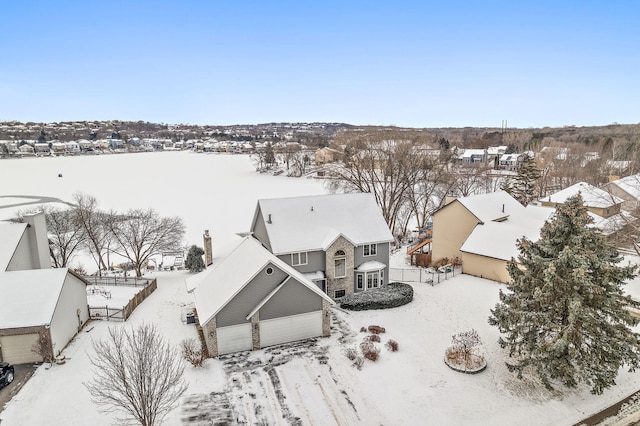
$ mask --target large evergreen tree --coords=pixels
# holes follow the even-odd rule
[[[536,194],[536,184],[541,175],[540,171],[537,167],[533,158],[529,154],[525,154],[518,168],[516,176],[506,181],[502,188],[523,205],[526,206],[533,201],[537,199],[539,194]]]
[[[509,350],[511,361],[507,363],[508,370],[517,372],[520,379],[524,373],[536,373],[547,388],[558,382],[568,387],[576,387],[580,382],[589,385],[592,393],[599,394],[614,384],[620,367],[627,364],[632,372],[640,363],[640,335],[629,328],[637,325],[639,320],[631,316],[625,305],[638,306],[631,298],[623,294],[622,285],[635,275],[635,266],[620,266],[621,257],[615,249],[607,244],[602,234],[592,226],[581,196],[577,195],[568,199],[565,204],[557,207],[555,217],[543,226],[540,239],[535,243],[525,238],[518,241],[520,255],[517,263],[513,259],[507,266],[512,281],[507,285],[508,291],[500,293],[500,301],[491,312],[489,323],[498,327],[503,336],[499,340],[500,346]]]

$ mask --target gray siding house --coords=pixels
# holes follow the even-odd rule
[[[333,301],[301,273],[269,252],[258,240],[250,236],[242,239],[226,257],[209,269],[196,276],[198,283],[193,292],[198,316],[210,357],[245,350],[255,350],[268,346],[314,337],[330,335],[330,325],[329,308]]]
[[[353,293],[377,288],[386,284],[389,276],[389,250],[393,237],[372,194],[364,193],[352,193],[259,200],[250,229],[252,235],[280,260],[303,274],[321,290],[335,300]]]

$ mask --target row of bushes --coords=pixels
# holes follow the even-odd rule
[[[413,289],[410,285],[403,283],[389,283],[387,286],[371,290],[364,291],[347,296],[341,299],[340,303],[340,307],[344,309],[353,310],[385,309],[397,307],[407,304],[413,300]]]

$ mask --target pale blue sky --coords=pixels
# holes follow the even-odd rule
[[[170,123],[221,124],[316,121],[420,127],[500,126],[505,119],[510,127],[577,126],[640,122],[640,1],[397,1],[393,2],[293,1],[56,1],[6,0],[2,5],[0,32],[0,121],[139,120]]]

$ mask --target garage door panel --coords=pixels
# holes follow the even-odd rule
[[[38,336],[37,332],[32,334],[6,336],[0,336],[0,351],[2,351],[2,360],[11,364],[22,364],[42,361],[42,356],[33,352],[32,349],[38,340]]]
[[[247,323],[233,326],[221,327],[216,330],[217,334],[218,352],[220,355],[245,350],[251,350],[253,345],[252,346],[251,324]]]
[[[314,311],[314,312],[268,320],[260,321],[260,339],[261,347],[269,346],[308,338],[317,337],[322,335],[322,311]]]

